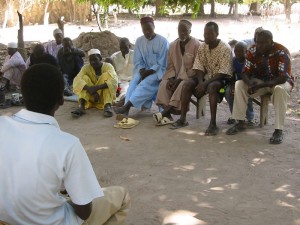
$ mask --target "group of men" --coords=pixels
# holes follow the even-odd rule
[[[79,107],[71,113],[75,116],[82,116],[87,108],[94,107],[102,109],[105,117],[111,117],[118,86],[125,87],[129,84],[123,105],[115,106],[115,113],[128,115],[130,108],[150,109],[154,100],[161,110],[152,116],[158,125],[170,124],[172,129],[188,126],[186,116],[192,94],[199,99],[208,94],[211,114],[210,122],[205,135],[216,135],[218,131],[216,121],[217,105],[223,98],[222,90],[226,88],[227,98],[233,98],[232,115],[235,125],[225,132],[230,136],[247,128],[245,118],[250,99],[268,93],[272,94],[272,102],[275,107],[275,130],[270,140],[270,144],[280,144],[283,140],[283,129],[288,100],[293,86],[289,51],[283,46],[273,41],[272,33],[266,29],[255,33],[254,44],[248,50],[244,42],[238,42],[234,48],[235,55],[233,59],[231,47],[226,43],[218,38],[219,32],[218,25],[211,21],[204,26],[204,44],[190,36],[192,25],[188,20],[180,20],[178,27],[178,39],[169,44],[166,38],[154,32],[154,20],[150,17],[145,17],[140,20],[144,35],[138,38],[132,52],[128,39],[124,38],[120,40],[120,51],[111,57],[111,63],[104,62],[98,49],[88,50],[89,64],[80,67],[82,52],[74,48],[70,39],[63,38],[60,31],[53,32],[56,40],[46,48],[48,53],[53,53],[64,64],[57,66],[54,59],[46,54],[43,46],[37,45],[28,63],[29,68],[25,70],[25,62],[12,64],[5,61],[2,71],[5,86],[14,82],[21,88],[26,108],[10,117],[6,116],[0,117],[0,135],[6,142],[0,142],[0,220],[13,224],[123,224],[130,205],[129,195],[123,187],[100,188],[90,162],[79,140],[75,137],[60,130],[57,122],[54,118],[55,111],[63,104],[65,88],[73,84],[73,91],[78,95]],[[16,44],[10,43],[8,47],[8,60],[21,57],[18,53]],[[17,68],[20,72],[25,71],[21,79],[15,77]],[[181,115],[177,121],[172,120],[174,114]],[[61,49],[57,51],[61,43]]]

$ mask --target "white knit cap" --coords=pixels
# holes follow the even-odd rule
[[[88,51],[88,56],[96,54],[102,55],[101,54],[100,50],[96,49],[92,49]]]
[[[11,42],[9,43],[8,43],[7,47],[10,48],[18,48],[18,46],[16,42]]]
[[[53,35],[58,34],[63,34],[61,29],[58,28],[53,31]]]

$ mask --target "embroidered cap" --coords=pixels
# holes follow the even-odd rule
[[[7,47],[10,48],[18,48],[17,43],[15,42],[11,42],[9,43],[8,43]]]
[[[101,54],[100,50],[96,49],[90,49],[88,52],[88,56],[96,54],[102,55]]]

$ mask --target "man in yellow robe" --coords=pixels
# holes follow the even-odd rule
[[[79,73],[74,79],[73,86],[73,92],[79,96],[79,108],[71,112],[73,116],[78,117],[82,116],[87,108],[95,107],[99,109],[104,109],[104,117],[112,117],[113,115],[111,106],[116,97],[116,93],[118,85],[118,78],[116,73],[112,65],[108,63],[102,62],[101,52],[97,49],[92,49],[88,52],[89,60],[89,64],[82,67],[81,71]]]

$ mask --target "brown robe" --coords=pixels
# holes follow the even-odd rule
[[[156,104],[160,106],[166,106],[170,105],[175,107],[175,109],[180,110],[181,108],[181,100],[180,102],[181,97],[182,87],[184,82],[180,82],[180,83],[174,93],[167,88],[168,79],[174,77],[178,79],[185,80],[194,75],[194,71],[192,70],[194,61],[200,44],[199,40],[195,39],[196,38],[191,37],[190,41],[185,45],[185,50],[184,55],[181,54],[180,45],[180,40],[178,39],[174,41],[170,44],[168,55],[168,63],[166,71],[161,81],[157,95]]]

